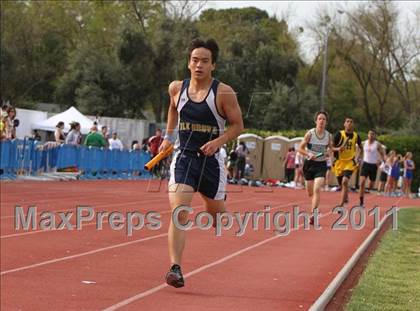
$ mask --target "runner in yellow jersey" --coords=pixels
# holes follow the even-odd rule
[[[353,173],[357,168],[359,160],[360,152],[362,148],[360,136],[354,131],[354,125],[352,117],[346,117],[344,124],[344,129],[334,135],[334,147],[340,147],[339,151],[335,153],[335,159],[333,166],[333,171],[336,176],[341,189],[341,200],[339,206],[344,206],[344,203],[348,202],[348,190],[349,182]]]

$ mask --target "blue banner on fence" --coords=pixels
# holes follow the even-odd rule
[[[144,170],[144,166],[151,158],[150,154],[144,151],[110,150],[102,148],[71,145],[64,144],[58,145],[54,143],[43,143],[29,139],[24,140],[0,141],[0,179],[15,179],[17,174],[28,175],[36,175],[58,170],[70,169],[81,172],[81,178],[92,179],[143,179],[150,178],[151,174],[148,171]]]

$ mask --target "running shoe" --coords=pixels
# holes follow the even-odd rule
[[[184,286],[184,281],[180,266],[176,264],[174,264],[166,275],[166,283],[176,288],[179,288]]]

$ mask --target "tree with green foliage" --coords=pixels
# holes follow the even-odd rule
[[[76,105],[83,113],[140,118],[146,110],[152,111],[157,122],[165,121],[168,102],[167,88],[170,82],[188,77],[187,60],[187,47],[194,37],[214,38],[220,46],[220,54],[214,76],[234,87],[244,114],[245,127],[276,130],[307,128],[313,119],[313,114],[319,107],[322,70],[322,17],[314,26],[313,36],[320,43],[314,59],[306,63],[300,58],[301,52],[295,33],[289,27],[288,23],[254,7],[218,10],[212,9],[201,11],[206,1],[180,1],[135,0],[131,1],[2,1],[1,6],[1,97],[20,107],[28,107],[37,102],[55,102],[64,109]],[[359,131],[377,127],[382,133],[396,131],[411,135],[420,133],[420,77],[418,29],[414,25],[402,34],[397,27],[399,20],[398,10],[391,1],[378,2],[360,3],[357,8],[344,14],[341,23],[334,23],[329,38],[328,54],[326,108],[330,115],[330,130],[341,128],[345,114],[352,113]]]
[[[278,91],[271,88],[276,82],[280,82],[290,87],[294,86],[299,68],[300,60],[297,53],[297,43],[289,31],[286,23],[268,16],[267,12],[251,7],[252,8],[218,10],[210,9],[202,12],[197,22],[197,28],[202,36],[215,38],[221,48],[220,59],[216,67],[216,74],[218,78],[234,86],[237,93],[239,102],[243,110],[247,112],[250,108],[260,111],[259,105],[267,105],[270,97],[260,96],[260,100],[254,100],[262,93],[272,93]],[[245,126],[250,126],[257,120],[245,117]],[[279,111],[272,102],[273,112]]]
[[[355,11],[347,14],[347,22],[341,30],[336,32],[337,53],[344,61],[350,69],[359,86],[359,99],[357,103],[363,110],[365,119],[370,128],[378,128],[399,127],[403,125],[404,120],[410,117],[419,99],[416,89],[418,85],[409,78],[409,72],[413,65],[414,60],[419,56],[418,43],[412,41],[413,31],[405,37],[398,31],[398,11],[393,3],[389,1],[378,2],[373,1],[368,5],[359,5]]]

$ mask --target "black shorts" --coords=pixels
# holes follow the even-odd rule
[[[225,190],[227,181],[227,177],[223,160],[219,153],[217,153],[213,156],[207,157],[196,152],[176,150],[170,168],[170,175],[169,185],[176,184],[185,184],[191,186],[194,190],[194,192],[199,192],[209,198],[216,200],[224,200],[226,195]]]
[[[382,182],[386,182],[388,177],[388,174],[387,173],[382,171],[380,177],[380,181]]]
[[[352,176],[354,172],[353,170],[345,170],[341,172],[343,173],[342,174],[341,176],[337,176],[338,179],[340,177],[341,178],[345,177],[349,179],[351,179]]]
[[[310,181],[310,180],[314,180],[316,178],[325,178],[327,170],[327,166],[326,161],[321,161],[305,160],[303,167],[303,172],[305,180]]]
[[[376,181],[377,173],[377,166],[378,165],[365,162],[363,162],[361,170],[361,176],[368,177],[369,177],[370,181]]]

